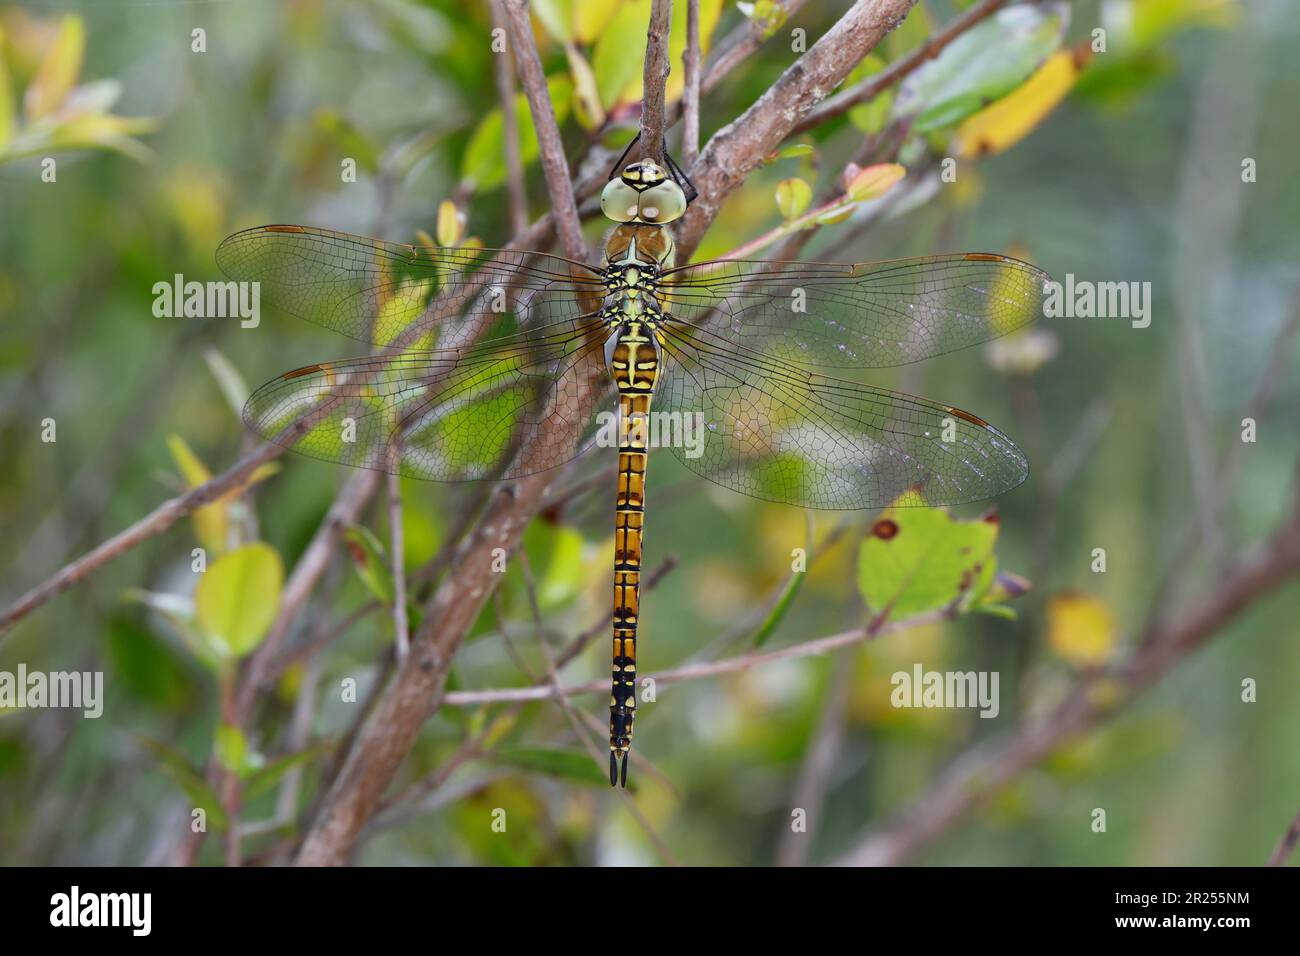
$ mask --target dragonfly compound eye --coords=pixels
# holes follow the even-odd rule
[[[640,196],[640,218],[647,223],[661,224],[675,221],[685,213],[687,206],[685,195],[679,185],[671,180],[667,180],[644,191]]]
[[[639,192],[621,179],[612,179],[605,187],[601,195],[601,208],[606,217],[617,222],[627,222],[637,219]]]

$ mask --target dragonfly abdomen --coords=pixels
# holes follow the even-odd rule
[[[628,754],[632,739],[636,705],[636,648],[644,519],[644,497],[647,456],[647,430],[651,402],[659,368],[659,358],[656,344],[635,324],[617,336],[610,351],[610,370],[619,389],[619,436],[614,561],[612,676],[610,710],[610,785],[626,784]]]

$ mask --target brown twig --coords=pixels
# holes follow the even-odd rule
[[[235,713],[240,727],[247,721],[257,695],[271,684],[280,669],[273,665],[280,657],[280,649],[294,621],[310,597],[329,564],[340,536],[345,528],[355,523],[378,486],[379,472],[359,468],[348,476],[327,513],[291,573],[283,591],[279,610],[270,631],[249,660],[244,670],[244,678],[236,696]]]
[[[527,201],[519,134],[515,106],[515,93],[514,74],[508,54],[495,54],[494,59],[494,76],[502,111],[507,193],[509,198],[510,220],[514,234],[522,233],[527,227]],[[502,0],[492,0],[491,4],[494,27],[504,30],[508,27]]]
[[[1300,844],[1300,814],[1297,814],[1277,844],[1270,856],[1267,865],[1271,867],[1279,867],[1284,866],[1297,845]]]
[[[933,787],[916,799],[895,820],[863,836],[854,848],[836,861],[838,865],[897,865],[939,837],[971,810],[1021,772],[1036,764],[1067,740],[1105,720],[1170,671],[1172,667],[1232,621],[1243,609],[1300,573],[1300,509],[1268,541],[1237,562],[1221,577],[1218,585],[1172,622],[1155,621],[1126,663],[1082,681],[1047,717],[1021,724],[1007,736],[970,751],[942,775]]]
[[[701,93],[707,94],[717,87],[728,74],[752,55],[767,40],[776,32],[767,32],[760,23],[748,19],[716,45],[701,81]],[[773,9],[780,8],[782,12],[779,16],[782,24],[803,6],[806,0],[776,0]],[[684,114],[685,100],[677,103],[671,117],[673,123]]]
[[[260,446],[217,477],[198,487],[164,502],[147,515],[81,557],[66,565],[54,575],[13,602],[0,616],[0,635],[41,605],[85,578],[100,567],[143,542],[162,533],[178,520],[243,484],[259,466],[284,453],[284,447],[270,442]]]
[[[499,735],[501,727],[515,720],[528,701],[518,701],[504,711],[475,736],[464,742],[454,754],[427,776],[409,786],[396,796],[382,802],[384,818],[375,820],[372,828],[381,828],[405,815],[390,813],[399,806],[417,802],[443,785],[460,766],[485,752],[486,741]],[[555,657],[556,670],[563,668],[582,653],[596,637],[607,632],[612,616],[612,610],[604,615],[590,627],[578,635]],[[648,590],[653,589],[676,565],[675,559],[667,558],[647,579],[643,586]],[[548,675],[534,682],[540,684],[550,681]]]
[[[724,201],[814,107],[903,19],[916,0],[859,0],[742,115],[713,135],[689,173],[700,195],[683,218],[676,237],[679,262],[688,261]]]
[[[642,156],[663,164],[663,142],[666,129],[665,116],[665,86],[671,67],[668,54],[672,7],[672,0],[653,0],[648,25],[643,74],[643,94],[640,127],[640,147]]]
[[[333,779],[320,800],[296,861],[300,865],[337,865],[343,863],[416,738],[425,719],[438,708],[450,664],[464,636],[500,578],[493,570],[496,552],[513,553],[529,521],[536,512],[556,475],[537,466],[552,455],[555,446],[573,446],[602,386],[596,364],[570,369],[553,394],[565,404],[551,417],[552,427],[519,450],[516,472],[526,476],[501,486],[453,563],[454,573],[444,579],[427,606],[406,667],[398,669],[353,737]],[[505,0],[516,62],[531,107],[546,178],[555,208],[558,235],[565,253],[574,259],[586,259],[573,189],[532,33],[526,0]]]
[[[840,115],[855,106],[869,101],[891,86],[899,82],[926,62],[935,58],[958,37],[1007,4],[1011,0],[985,0],[971,8],[938,31],[916,50],[877,73],[865,78],[853,86],[828,98],[798,121],[790,131],[789,136],[804,132]]]
[[[804,812],[808,827],[802,832],[796,832],[786,819],[775,860],[779,866],[801,866],[807,863],[826,793],[833,783],[845,734],[844,718],[854,673],[847,651],[839,651],[831,663],[830,687],[823,702],[820,716],[806,751],[799,781],[794,791],[791,806]]]
[[[685,47],[683,53],[683,66],[684,86],[682,100],[683,131],[682,136],[682,165],[689,169],[699,156],[699,104],[701,92],[701,62],[699,8],[699,0],[686,0],[687,4]]]
[[[387,489],[393,588],[393,617],[397,660],[399,666],[404,663],[409,653],[409,626],[407,610],[406,583],[400,482],[395,451],[387,478]]]
[[[550,101],[545,74],[535,45],[527,0],[503,0],[517,72],[530,106],[539,147],[540,156],[554,214],[557,234],[565,254],[571,258],[583,260],[587,258],[573,187],[553,107]]]
[[[691,664],[647,675],[659,685],[713,677],[745,670],[776,661],[823,654],[882,636],[951,618],[951,610],[941,610],[898,621],[884,621],[869,627],[859,627],[836,634],[770,651],[752,652],[715,661]],[[518,688],[502,688],[473,691],[458,691],[445,694],[442,701],[445,706],[466,706],[515,701],[547,700],[561,693],[567,696],[608,691],[608,680],[596,681],[556,688],[546,685]]]

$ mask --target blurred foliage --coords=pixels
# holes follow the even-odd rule
[[[642,669],[650,671],[813,639],[868,623],[950,608],[948,617],[824,657],[784,660],[709,680],[663,686],[640,710],[635,798],[648,821],[684,863],[770,863],[834,680],[847,674],[841,753],[814,821],[809,858],[822,860],[911,800],[965,746],[1049,709],[1076,677],[1127,651],[1194,511],[1177,355],[1188,327],[1202,335],[1204,441],[1218,455],[1238,440],[1243,404],[1272,353],[1300,258],[1293,20],[1283,6],[1215,0],[1088,0],[1011,7],[989,18],[892,89],[783,145],[729,198],[699,252],[703,258],[804,233],[803,258],[865,260],[961,249],[1008,252],[1063,276],[1152,281],[1156,319],[1147,331],[1119,322],[1049,322],[976,352],[871,375],[871,382],[973,407],[1020,440],[1035,468],[1028,484],[999,502],[996,524],[982,508],[814,518],[700,483],[665,454],[652,460],[647,571],[672,553],[677,566],[643,596]],[[489,5],[451,0],[233,1],[179,5],[87,4],[77,13],[0,9],[0,510],[7,600],[179,491],[199,485],[250,446],[238,416],[249,386],[297,365],[345,354],[347,342],[268,310],[258,328],[151,314],[153,283],[219,277],[211,253],[224,234],[261,222],[302,222],[428,244],[501,245],[511,237]],[[273,824],[243,842],[255,858],[293,823],[277,817],[283,793],[300,810],[314,799],[329,752],[347,734],[393,643],[391,534],[381,494],[345,533],[317,595],[296,616],[286,647],[325,646],[292,662],[242,731],[223,712],[241,661],[266,638],[293,569],[346,477],[340,469],[289,455],[47,605],[0,647],[0,669],[104,669],[107,702],[98,722],[56,711],[0,711],[0,862],[133,863],[170,860],[200,806],[213,832],[229,826],[208,770],[221,765],[242,781],[242,821]],[[921,859],[940,863],[1259,863],[1296,809],[1298,699],[1286,690],[1299,666],[1295,587],[1258,608],[1124,716],[1054,753]],[[473,736],[481,749],[422,804],[374,829],[358,855],[363,863],[654,863],[652,843],[620,806],[554,702],[443,709],[426,726],[394,792],[438,770]],[[532,523],[523,540],[536,592],[515,560],[455,659],[451,689],[513,686],[546,672],[546,655],[608,617],[612,488],[600,481]],[[534,30],[573,169],[605,171],[636,127],[647,0],[536,0]],[[771,38],[703,101],[703,139],[743,112],[794,60],[790,30],[816,40],[839,6],[809,3],[788,20],[771,0],[703,0],[701,34],[709,49],[750,20]],[[1298,443],[1283,414],[1273,412],[1243,456],[1242,482],[1226,503],[1226,544],[1257,541],[1285,509]],[[889,706],[891,673],[924,668],[999,671],[1001,715]],[[417,573],[479,499],[477,488],[401,481],[405,570]],[[856,84],[913,51],[968,4],[925,0],[848,79]],[[1204,181],[1186,164],[1204,122],[1246,122],[1247,144],[1229,140]],[[522,136],[530,219],[548,208],[523,92],[509,105]],[[566,683],[607,676],[607,642],[601,638],[564,672]],[[684,3],[675,3],[669,97],[681,91]],[[1206,72],[1229,84],[1230,111],[1204,110]],[[1089,810],[1114,806],[1108,835],[1090,832]],[[1181,313],[1180,280],[1214,320]],[[1300,401],[1293,374],[1278,387],[1277,410]],[[1241,703],[1242,678],[1259,680],[1258,703]],[[1242,184],[1240,161],[1258,159],[1259,182]],[[601,724],[602,696],[573,699]],[[417,625],[425,591],[413,581],[409,612]],[[41,182],[41,161],[59,160],[57,183]],[[1241,789],[1258,795],[1248,815],[1234,802]],[[219,840],[207,840],[200,861],[220,861]],[[57,422],[57,442],[39,440],[45,418]],[[1110,555],[1104,574],[1089,565],[1098,546]],[[1218,239],[1206,259],[1187,237]],[[196,26],[207,30],[207,52],[190,48]]]

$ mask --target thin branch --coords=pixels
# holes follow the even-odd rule
[[[145,541],[162,533],[178,520],[245,483],[259,466],[277,457],[285,451],[283,447],[272,442],[260,446],[220,475],[200,486],[164,502],[147,515],[81,557],[66,565],[47,580],[28,591],[7,608],[0,616],[0,636],[34,610],[80,581],[105,564]]]
[[[509,54],[494,54],[494,76],[502,111],[503,125],[503,141],[506,165],[506,180],[512,230],[516,234],[522,233],[527,227],[527,200],[518,126],[515,105],[515,91],[514,76]],[[502,0],[491,0],[493,26],[503,30],[508,27]]]
[[[548,646],[533,573],[526,554],[521,552],[519,556],[532,616],[536,640],[545,660],[547,672],[545,679],[547,686],[557,691],[553,698],[559,706],[578,741],[593,759],[600,773],[604,772],[603,756],[584,724],[582,716],[563,694],[559,692],[559,675],[556,658]],[[666,844],[629,793],[624,788],[617,788],[615,792],[625,808],[642,829],[665,865],[676,866],[676,861]]]
[[[802,133],[840,115],[855,106],[869,101],[891,86],[899,82],[926,62],[935,58],[958,37],[1007,4],[1011,0],[984,0],[953,20],[927,40],[921,47],[877,73],[863,79],[853,86],[830,97],[808,113],[793,126],[789,135]]]
[[[916,0],[860,0],[763,94],[745,113],[713,135],[689,173],[700,194],[681,222],[676,237],[679,262],[687,262],[724,201],[816,105],[907,15]]]
[[[699,0],[687,0],[686,39],[683,54],[684,86],[682,101],[682,113],[684,126],[682,136],[682,163],[685,168],[690,168],[698,158],[699,148],[699,104],[701,92],[701,56],[700,41]]]
[[[398,666],[404,665],[409,653],[409,627],[407,610],[406,579],[404,558],[403,524],[400,485],[400,478],[395,461],[387,476],[387,488],[393,587],[393,617],[395,636],[395,644]]]
[[[393,808],[421,800],[446,782],[455,770],[471,759],[486,752],[486,742],[499,736],[503,727],[513,722],[528,702],[520,700],[508,708],[476,735],[463,743],[455,753],[427,776],[409,786],[395,797],[386,800],[380,805],[385,814],[382,819],[377,818],[370,828],[388,826],[390,821],[404,818],[403,814],[390,814]],[[562,669],[584,651],[596,637],[606,632],[612,619],[612,610],[604,615],[589,628],[575,637],[556,658],[556,669]],[[653,589],[676,565],[675,559],[668,558],[647,578],[643,586],[648,590]],[[542,683],[550,678],[539,678],[535,683]]]
[[[1126,663],[1082,681],[1048,716],[1022,724],[1006,736],[971,751],[946,771],[932,788],[909,803],[908,809],[888,824],[865,835],[854,848],[836,861],[837,865],[897,865],[931,843],[1002,786],[1070,739],[1111,717],[1237,617],[1246,608],[1300,574],[1300,513],[1299,509],[1273,537],[1240,560],[1219,579],[1220,585],[1172,622],[1154,621],[1148,634],[1136,643],[1137,649]]]
[[[653,0],[647,30],[647,41],[644,59],[640,146],[642,156],[663,163],[663,142],[666,128],[665,119],[665,85],[671,68],[668,52],[671,24],[672,0]]]
[[[280,649],[289,630],[328,566],[343,529],[355,523],[378,485],[379,472],[367,469],[358,469],[347,477],[330,508],[289,577],[282,594],[280,608],[270,631],[254,653],[244,670],[245,676],[236,698],[235,713],[240,727],[247,720],[257,694],[271,685],[280,670],[272,665],[280,656]]]
[[[831,662],[830,686],[822,705],[821,714],[810,738],[799,780],[790,805],[804,812],[807,823],[806,830],[797,833],[786,819],[776,857],[778,866],[802,866],[807,862],[816,831],[820,812],[839,765],[838,757],[845,737],[845,713],[854,678],[854,669],[846,651],[841,650]]]
[[[898,621],[887,621],[867,627],[859,627],[836,634],[774,650],[748,653],[715,661],[692,664],[647,675],[659,685],[702,679],[745,670],[771,662],[823,654],[884,635],[910,629],[950,618],[951,611],[941,610]],[[558,688],[545,685],[520,688],[502,688],[472,691],[456,691],[445,694],[442,703],[447,706],[466,706],[514,701],[548,700],[560,693],[567,696],[608,691],[609,682],[597,680]]]
[[[781,9],[781,13],[766,23],[749,20],[737,27],[715,46],[710,62],[704,72],[701,83],[702,93],[706,94],[715,89],[728,74],[746,60],[804,5],[807,0],[775,0],[772,10]],[[685,102],[677,103],[673,115],[673,123],[684,113]]]
[[[529,103],[539,146],[540,156],[554,214],[558,238],[565,255],[582,261],[587,258],[573,186],[540,58],[534,42],[528,0],[503,0],[517,72]]]
[[[1281,838],[1270,856],[1267,865],[1271,867],[1279,867],[1284,866],[1297,845],[1300,844],[1300,814],[1297,815]]]

